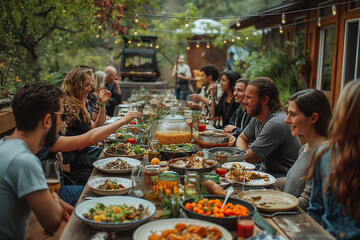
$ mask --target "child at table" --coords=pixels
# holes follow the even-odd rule
[[[347,84],[340,95],[333,112],[333,118],[330,123],[329,128],[329,137],[327,142],[319,148],[312,163],[307,179],[313,178],[311,197],[308,210],[308,214],[337,239],[360,239],[360,140],[360,110],[359,106],[360,100],[360,79]]]
[[[306,90],[300,91],[289,97],[288,115],[285,121],[290,127],[293,136],[303,136],[306,142],[301,148],[297,159],[293,166],[288,170],[286,177],[278,178],[275,184],[280,190],[293,195],[298,198],[300,207],[306,211],[309,204],[309,200],[311,192],[311,179],[305,180],[303,179],[307,172],[314,151],[319,144],[326,139],[328,125],[332,115],[330,105],[324,93],[318,90],[312,89],[308,89]]]

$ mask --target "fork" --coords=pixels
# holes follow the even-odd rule
[[[288,215],[299,214],[299,212],[295,211],[286,212],[278,211],[279,212],[275,212],[270,214],[264,213],[259,213],[264,217],[274,217],[274,216],[283,214],[284,215]]]

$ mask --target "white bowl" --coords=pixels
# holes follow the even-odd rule
[[[77,205],[74,212],[77,217],[85,223],[96,229],[103,230],[122,231],[132,229],[148,221],[156,212],[156,208],[154,204],[144,199],[126,196],[109,196],[103,197],[95,198],[88,200],[82,202]],[[82,214],[88,213],[91,208],[95,207],[97,203],[101,203],[106,206],[113,205],[120,205],[125,203],[129,206],[135,206],[137,209],[141,203],[146,210],[147,207],[150,214],[142,219],[130,222],[122,223],[97,222],[92,220],[86,219]]]
[[[91,191],[99,195],[109,196],[112,195],[123,195],[127,194],[130,190],[132,185],[132,183],[130,179],[114,177],[101,177],[99,178],[93,178],[88,181],[88,185]],[[110,180],[111,182],[115,182],[124,186],[126,188],[117,189],[113,190],[99,189],[100,185],[105,183],[106,180]]]
[[[127,162],[133,167],[140,165],[142,163],[138,160],[133,158],[123,157],[112,157],[110,158],[106,158],[99,160],[95,161],[93,164],[94,167],[104,172],[110,173],[121,174],[131,172],[131,168],[123,169],[105,169],[103,168],[107,163],[112,162],[118,159],[119,158]]]
[[[177,218],[175,219],[170,219],[153,221],[143,225],[141,227],[137,228],[133,235],[133,239],[136,240],[144,240],[148,239],[152,232],[154,232],[159,235],[164,230],[169,229],[173,229],[177,223],[183,223],[189,225],[193,225],[209,227],[209,228],[216,227],[222,232],[222,240],[233,240],[232,236],[228,230],[227,230],[223,227],[219,225],[214,223],[196,219],[186,218]]]

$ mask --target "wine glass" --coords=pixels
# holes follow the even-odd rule
[[[56,192],[58,194],[61,186],[60,179],[60,166],[58,161],[56,160],[58,159],[48,159],[43,162],[43,169],[45,173],[45,176],[47,184],[51,193]]]

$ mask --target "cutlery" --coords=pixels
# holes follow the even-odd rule
[[[227,189],[227,193],[222,206],[221,209],[224,207],[230,195],[234,192],[234,188],[231,186]]]
[[[273,217],[277,215],[291,215],[298,214],[300,213],[296,211],[288,212],[284,212],[278,211],[280,212],[268,213],[270,214],[266,213],[259,213],[264,217]]]

